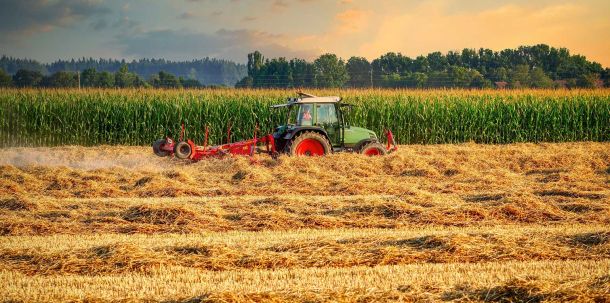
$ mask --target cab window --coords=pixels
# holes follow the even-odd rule
[[[317,107],[317,124],[320,125],[334,125],[338,123],[337,115],[335,105],[333,104],[318,104]]]
[[[312,109],[312,105],[310,104],[302,104],[298,110],[297,125],[302,126],[311,126],[312,124],[312,114],[313,116]]]

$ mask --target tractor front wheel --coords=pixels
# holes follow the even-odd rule
[[[385,147],[381,144],[377,142],[372,142],[365,145],[360,149],[360,153],[365,155],[368,156],[377,156],[386,155],[387,151]]]
[[[297,137],[290,141],[286,147],[286,149],[290,155],[301,156],[322,156],[331,152],[332,148],[329,141],[322,135],[316,132],[303,132]]]
[[[191,145],[190,147],[189,143],[183,141],[178,143],[174,146],[174,153],[177,158],[182,159],[187,159],[191,156],[192,150]]]

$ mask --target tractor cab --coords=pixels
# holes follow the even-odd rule
[[[346,121],[344,109],[350,105],[341,102],[341,98],[333,96],[325,97],[318,97],[300,92],[299,98],[288,98],[287,103],[271,106],[275,108],[287,107],[287,115],[286,124],[276,128],[273,136],[279,151],[283,151],[290,154],[321,155],[332,152],[348,150],[361,152],[367,144],[378,143],[374,147],[383,147],[379,142],[378,138],[374,132],[363,128],[350,126]],[[382,148],[377,153],[385,153],[386,149]]]

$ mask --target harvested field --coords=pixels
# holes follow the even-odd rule
[[[337,154],[321,158],[258,158],[253,165],[248,158],[213,159],[191,164],[154,156],[148,147],[100,147],[10,148],[0,150],[0,282],[0,298],[5,301],[61,301],[268,302],[297,301],[307,302],[430,301],[493,301],[504,302],[577,301],[602,302],[610,300],[610,143],[576,143],[488,145],[473,144],[401,146],[397,154],[373,159],[351,154]]]

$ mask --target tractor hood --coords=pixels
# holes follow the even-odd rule
[[[372,131],[364,128],[351,126],[345,128],[345,139],[344,141],[346,145],[354,145],[366,139],[377,139],[377,138],[376,134]]]

